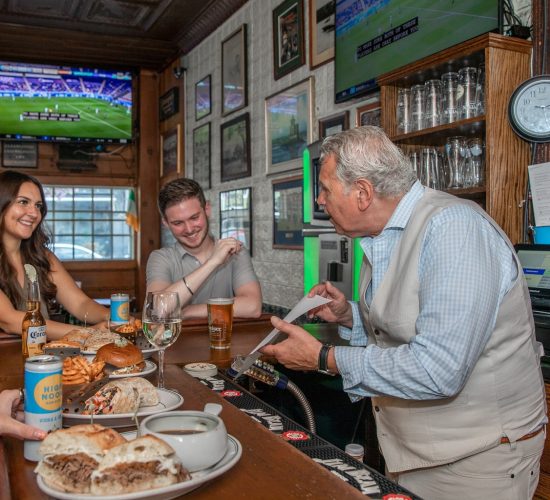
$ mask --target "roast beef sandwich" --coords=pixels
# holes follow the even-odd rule
[[[187,470],[182,466],[173,448],[163,441],[151,435],[146,435],[110,449],[101,460],[96,470],[92,473],[91,490],[92,495],[112,495],[129,493],[167,486],[190,479],[191,477]]]
[[[49,434],[40,445],[39,451],[42,457],[35,470],[42,478],[47,485],[57,490],[72,493],[90,493],[91,475],[109,449],[127,442],[124,438],[115,430],[95,424],[84,424],[74,426],[70,428],[57,430]]]
[[[84,413],[89,414],[109,414],[134,413],[138,407],[156,406],[159,402],[158,393],[155,387],[148,381],[141,377],[130,377],[111,381],[105,385],[92,396],[85,401],[85,408]]]

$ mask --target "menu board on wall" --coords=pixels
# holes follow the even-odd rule
[[[3,141],[2,144],[2,166],[9,168],[37,168],[38,164],[38,150],[36,142]]]

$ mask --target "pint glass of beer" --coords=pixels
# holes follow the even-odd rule
[[[233,316],[233,308],[234,298],[212,298],[207,301],[208,317],[208,324],[210,343],[210,347],[214,349],[229,349],[231,344]]]

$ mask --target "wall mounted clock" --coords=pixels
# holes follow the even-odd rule
[[[528,141],[533,142],[550,142],[550,75],[540,75],[529,79],[522,83],[513,93],[510,99],[508,109],[508,115],[510,123],[513,129],[519,136]]]

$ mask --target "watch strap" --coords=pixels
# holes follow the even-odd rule
[[[334,347],[332,344],[326,343],[323,344],[319,353],[318,364],[318,372],[330,375],[335,375],[335,373],[331,372],[328,367],[328,357],[330,349]]]

